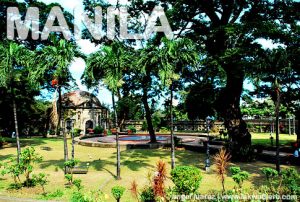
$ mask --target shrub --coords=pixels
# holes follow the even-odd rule
[[[229,153],[227,153],[226,149],[224,149],[222,148],[219,152],[219,153],[214,156],[215,163],[218,177],[220,178],[222,185],[222,191],[225,192],[225,176],[227,171],[226,170],[229,164],[229,161],[231,157]]]
[[[261,169],[262,172],[265,176],[267,180],[270,191],[273,193],[275,192],[275,188],[274,188],[276,183],[277,183],[278,172],[275,170],[271,168],[265,167]]]
[[[137,131],[135,127],[131,125],[131,126],[128,127],[128,130],[131,130],[132,133],[136,133]]]
[[[72,160],[69,160],[65,162],[64,161],[64,165],[70,172],[70,174],[66,174],[65,177],[68,181],[70,185],[73,183],[73,170],[75,167],[80,161],[75,159],[70,159]]]
[[[152,188],[153,187],[145,187],[142,191],[140,195],[140,198],[142,202],[150,202],[155,201],[155,197],[154,192]]]
[[[96,126],[94,129],[94,133],[97,134],[102,134],[104,132],[104,128],[100,126]]]
[[[170,132],[170,129],[166,127],[161,127],[160,130],[161,133],[166,133]]]
[[[249,173],[245,171],[241,171],[240,167],[230,167],[230,171],[232,175],[232,178],[239,187],[241,190],[243,182],[249,178]]]
[[[82,131],[82,130],[78,128],[74,128],[73,132],[75,137],[80,136],[80,134]]]
[[[20,177],[23,173],[25,176],[25,180],[23,183],[23,185],[28,187],[32,186],[36,186],[35,185],[34,181],[30,178],[30,175],[33,171],[34,164],[42,161],[42,156],[35,152],[35,150],[33,147],[24,148],[20,154],[20,160],[18,164],[16,158],[11,158],[6,162],[2,163],[3,169],[1,172],[2,175],[9,174],[13,179],[15,184],[21,184]]]
[[[156,169],[156,173],[153,179],[153,190],[156,198],[157,197],[165,197],[165,181],[167,177],[166,164],[166,163],[160,160],[157,162]]]
[[[44,195],[45,193],[45,187],[44,189],[45,185],[47,185],[49,183],[49,179],[48,181],[47,177],[45,173],[40,173],[37,175],[33,175],[33,180],[36,185],[40,185],[42,187],[43,193]]]
[[[0,147],[2,147],[3,146],[5,142],[5,138],[4,137],[0,137]]]
[[[58,189],[55,191],[50,193],[44,194],[42,199],[49,200],[62,197],[64,194],[64,192],[62,190]]]
[[[75,179],[74,181],[73,179],[73,184],[77,189],[79,192],[83,187],[82,183],[81,185],[82,181],[81,179]]]
[[[36,150],[32,147],[28,147],[28,148],[23,149],[20,155],[20,164],[19,162],[22,171],[24,174],[26,179],[24,183],[25,186],[34,186],[34,184],[30,178],[30,174],[32,173],[34,163],[37,163],[42,161],[42,156],[41,156],[34,151]]]
[[[85,198],[84,194],[78,191],[77,192],[73,192],[71,198],[70,197],[70,202],[93,202]]]
[[[177,167],[171,171],[172,180],[175,185],[176,189],[176,191],[180,194],[188,195],[197,191],[200,185],[201,180],[202,178],[200,170],[198,168],[191,166],[179,166]]]
[[[17,162],[15,158],[11,158],[6,162],[2,163],[3,170],[1,171],[1,175],[6,175],[6,174],[10,175],[13,179],[14,180],[14,184],[19,184],[21,183],[20,178],[20,176],[23,172],[22,167]]]
[[[282,184],[287,191],[289,193],[285,193],[288,194],[299,195],[300,193],[300,177],[297,171],[293,168],[289,168],[282,170],[281,174],[282,178]]]
[[[66,184],[71,185],[73,184],[73,175],[71,174],[65,174],[64,178],[65,176],[65,179],[69,182]]]
[[[114,186],[113,188],[112,186],[111,192],[113,196],[116,200],[118,202],[119,202],[123,194],[124,194],[125,188],[121,186]]]

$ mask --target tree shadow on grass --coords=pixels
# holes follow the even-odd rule
[[[45,169],[51,166],[54,166],[60,169],[60,170],[64,170],[64,161],[62,160],[48,160],[46,161],[42,161],[39,165],[39,166],[41,169]]]
[[[7,154],[9,155],[0,155],[0,162],[3,161],[9,160],[9,158],[14,157],[16,156],[12,154]]]
[[[55,142],[62,141],[62,138],[44,138],[38,137],[26,138],[22,137],[24,138],[20,138],[20,143],[21,147],[31,146],[35,146],[46,145],[50,142],[48,141]],[[9,143],[11,143],[11,147],[16,147],[16,139],[8,138],[5,140]]]

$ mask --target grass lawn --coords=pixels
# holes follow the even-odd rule
[[[252,144],[256,145],[259,144],[267,146],[271,146],[270,135],[269,133],[251,133],[252,137]],[[297,140],[297,135],[279,134],[280,145],[289,145]],[[273,142],[275,146],[275,142],[276,134],[273,133],[272,135],[273,139],[274,137]]]
[[[149,184],[147,177],[148,172],[153,172],[155,167],[156,162],[160,159],[166,162],[168,166],[168,173],[170,170],[170,151],[166,149],[160,149],[146,150],[140,149],[126,150],[123,148],[121,154],[121,174],[122,180],[118,181],[115,178],[116,166],[115,168],[116,150],[113,148],[107,148],[87,147],[76,145],[75,150],[76,159],[80,160],[82,164],[90,163],[90,168],[88,174],[84,175],[75,175],[75,178],[81,178],[84,186],[84,190],[102,190],[106,195],[107,201],[114,201],[111,192],[111,188],[115,185],[121,185],[129,188],[131,182],[135,179],[138,184],[140,189]],[[75,189],[64,188],[65,181],[63,173],[63,143],[62,139],[55,139],[33,138],[31,139],[21,139],[22,147],[30,145],[34,147],[44,158],[43,162],[37,165],[34,170],[35,173],[44,172],[49,175],[50,182],[46,187],[46,192],[53,192],[58,189],[62,190],[64,193],[63,197],[54,200],[67,201],[71,194]],[[205,154],[188,151],[176,151],[176,161],[177,165],[192,165],[201,168],[203,177],[199,191],[203,194],[213,190],[221,190],[221,185],[216,174],[214,174],[214,165],[211,172],[207,173],[203,171],[204,166]],[[41,188],[26,188],[16,191],[7,190],[8,185],[13,182],[10,176],[0,176],[0,195],[5,196],[25,198],[41,198]],[[264,181],[259,169],[263,167],[274,167],[274,165],[256,161],[258,162],[231,164],[237,165],[251,174],[250,180],[244,186],[248,189],[261,185]],[[0,162],[16,154],[16,148],[9,147],[9,148],[0,149]],[[121,201],[135,201],[131,196],[129,190],[127,189]],[[228,177],[226,180],[226,189],[232,189],[235,183]],[[258,134],[255,140],[260,141],[262,135]],[[172,182],[168,179],[167,186],[172,186]]]

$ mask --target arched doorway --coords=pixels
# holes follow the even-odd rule
[[[85,130],[86,134],[89,133],[88,129],[93,129],[93,121],[89,120],[87,122],[86,120],[85,126]]]

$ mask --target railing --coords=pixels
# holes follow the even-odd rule
[[[247,123],[248,129],[251,132],[274,132],[275,130],[275,119],[250,119],[244,121]],[[206,129],[206,122],[203,120],[196,120],[194,121],[175,121],[174,124],[174,129],[178,131],[205,131]],[[298,120],[292,119],[280,119],[279,124],[280,132],[282,133],[291,134],[295,134],[298,128]],[[144,122],[144,120],[128,120],[123,123],[121,130],[125,131],[130,126],[134,126],[138,131],[141,130]],[[220,121],[214,121],[214,122],[211,128],[216,131],[218,131],[222,129],[225,129],[224,122]]]

